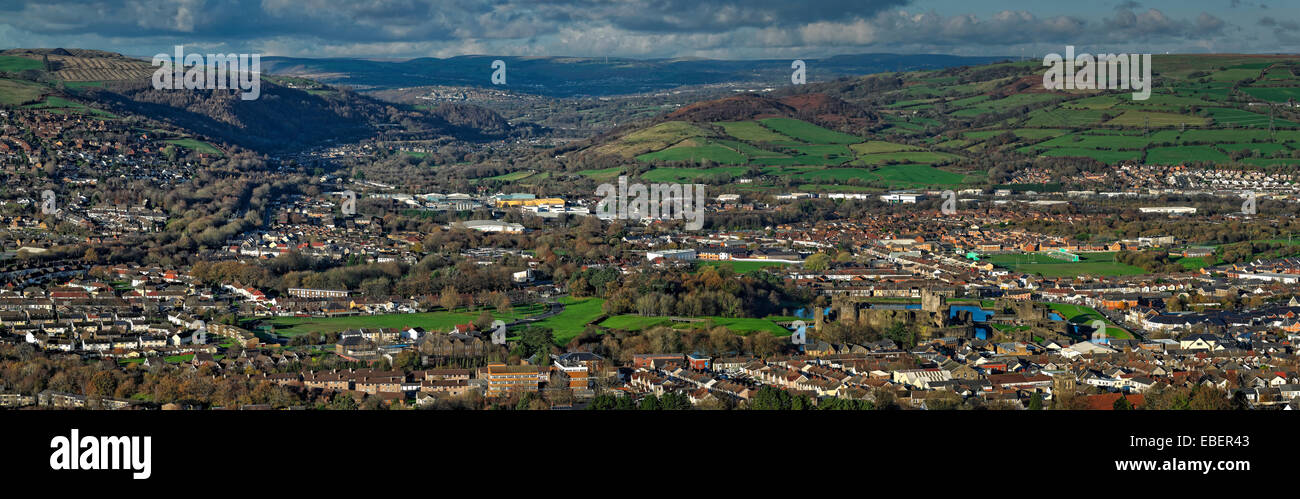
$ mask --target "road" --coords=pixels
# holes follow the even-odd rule
[[[537,315],[522,319],[507,324],[507,327],[514,327],[520,325],[539,321],[560,314],[564,309],[564,305],[557,302],[549,302],[549,308],[547,311]]]

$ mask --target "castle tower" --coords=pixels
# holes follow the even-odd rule
[[[836,296],[832,301],[832,305],[838,312],[838,320],[853,323],[858,321],[858,304],[856,300],[851,297],[845,296]]]
[[[922,309],[925,311],[935,313],[944,311],[946,307],[946,297],[930,290],[928,289],[922,291],[921,295],[922,303]]]

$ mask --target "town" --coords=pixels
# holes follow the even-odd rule
[[[1032,64],[984,61],[780,86],[768,80],[700,81],[670,89],[631,85],[627,93],[599,96],[437,82],[394,87],[359,69],[364,84],[345,88],[300,74],[266,74],[257,100],[232,99],[220,90],[181,94],[131,83],[148,65],[116,54],[62,49],[17,49],[0,54],[0,82],[9,97],[0,118],[0,406],[18,409],[820,409],[999,410],[1300,409],[1300,242],[1297,114],[1285,86],[1299,73],[1292,58],[1220,55],[1186,62],[1196,70],[1158,74],[1167,86],[1139,105],[1112,93],[1055,93],[1027,87],[1042,71]]]
[[[1043,409],[1141,408],[1150,404],[1293,409],[1300,389],[1294,346],[1300,335],[1300,258],[1254,259],[1171,274],[1146,271],[1117,257],[1154,252],[1202,262],[1217,250],[1164,235],[1096,242],[1022,229],[984,229],[1019,220],[1039,223],[1061,217],[1048,206],[1010,210],[996,200],[1020,195],[965,193],[989,208],[946,215],[934,210],[881,213],[867,218],[782,224],[763,230],[687,232],[665,220],[642,220],[623,226],[616,253],[563,260],[555,249],[516,245],[553,229],[559,213],[601,222],[585,208],[589,201],[527,195],[399,194],[382,185],[361,185],[363,207],[457,212],[483,210],[501,217],[435,226],[434,233],[385,229],[381,217],[346,216],[332,197],[291,195],[269,202],[269,226],[236,235],[188,266],[98,265],[91,256],[47,263],[29,249],[8,261],[0,303],[4,342],[21,358],[40,353],[115,369],[91,394],[72,384],[9,380],[2,401],[6,407],[182,408],[379,407],[619,407],[620,403],[713,408],[859,403],[864,407]],[[610,283],[676,275],[696,275],[703,290],[726,289],[725,279],[759,280],[771,289],[765,315],[730,319],[742,305],[707,297],[698,305],[657,292],[629,300]],[[201,400],[179,395],[162,405],[127,379],[143,374],[202,379],[204,387],[235,385],[264,397]],[[256,267],[310,261],[351,261],[386,273],[351,286],[324,286],[342,276],[306,275],[275,280]],[[460,268],[485,273],[475,283],[419,288],[403,270],[426,266],[433,246]],[[749,203],[724,194],[708,204],[715,214],[780,209],[805,197]],[[938,193],[891,194],[865,200],[904,211]],[[489,337],[495,320],[509,320],[512,341],[495,343]],[[1092,264],[1124,269],[1111,275],[1088,275]],[[794,342],[796,322],[808,322],[807,341]],[[463,249],[447,255],[452,240]]]

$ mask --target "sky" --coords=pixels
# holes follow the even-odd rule
[[[721,59],[817,58],[840,54],[881,53],[926,53],[1037,57],[1075,45],[1079,51],[1120,53],[1300,53],[1300,0],[1102,0],[1098,1],[964,0],[412,0],[0,0],[0,48],[37,47],[92,48],[145,57],[184,45],[187,50],[276,56],[398,59],[466,55],[628,57],[637,58],[699,57]]]

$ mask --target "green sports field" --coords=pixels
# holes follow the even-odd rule
[[[768,267],[784,267],[788,263],[779,262],[757,261],[702,261],[698,263],[702,267],[708,266],[717,267],[729,266],[737,273],[742,274]]]
[[[271,325],[275,334],[286,337],[292,337],[313,332],[322,333],[340,332],[348,329],[369,328],[392,328],[421,327],[427,330],[446,331],[458,324],[468,324],[478,319],[480,312],[459,311],[453,312],[440,311],[410,314],[387,314],[329,317],[275,317],[261,318],[263,324]],[[493,312],[494,319],[499,319],[509,322],[541,313],[547,309],[547,305],[535,304],[533,305],[516,307],[508,314],[498,314]]]
[[[1080,261],[1076,263],[1054,258],[1043,254],[1031,253],[989,255],[982,257],[983,261],[990,262],[997,266],[1019,272],[1041,275],[1045,277],[1066,277],[1082,275],[1111,276],[1146,274],[1145,269],[1116,262],[1114,252],[1095,252],[1093,253],[1079,253]]]

